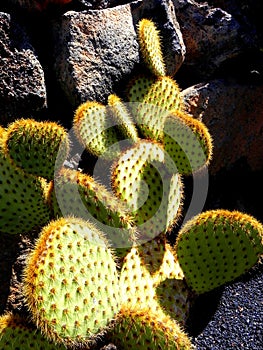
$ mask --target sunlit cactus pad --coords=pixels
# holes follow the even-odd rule
[[[14,350],[18,349],[25,350],[63,350],[67,349],[62,345],[59,345],[49,341],[42,336],[40,331],[35,329],[32,325],[30,325],[26,319],[18,315],[15,315],[11,313],[7,313],[0,317],[0,348],[3,350]]]
[[[80,219],[74,218],[64,218],[52,222],[43,229],[34,249],[29,257],[27,266],[24,272],[24,294],[33,320],[37,326],[47,338],[66,345],[83,344],[87,345],[93,343],[98,335],[104,332],[108,324],[114,317],[119,307],[119,290],[116,263],[111,251],[104,237],[93,225]]]
[[[80,105],[76,110],[73,122],[74,131],[79,141],[89,153],[97,157],[102,157],[106,159],[114,159],[119,153],[119,146],[118,144],[119,138],[116,126],[117,123],[113,120],[108,112],[107,107],[98,102],[93,101],[89,101]],[[116,147],[113,147],[115,143]]]
[[[164,149],[173,160],[179,173],[189,175],[206,165],[210,162],[212,155],[212,139],[206,127],[203,123],[184,113],[179,111],[171,113],[165,120],[164,127]]]
[[[184,108],[184,104],[180,92],[180,90],[176,82],[171,78],[166,76],[157,78],[149,76],[140,76],[133,79],[129,84],[127,91],[128,98],[132,112],[138,127],[144,137],[159,141],[163,141],[163,131],[165,118],[169,112],[176,110],[182,111]]]
[[[19,119],[8,126],[7,130],[4,145],[6,151],[17,166],[23,169],[25,172],[46,178],[50,180],[53,179],[54,175],[55,167],[60,167],[67,157],[69,150],[69,140],[66,130],[58,124],[54,122],[39,122],[33,119]]]
[[[159,34],[159,32],[156,27],[155,23],[148,19],[144,19],[140,20],[138,24],[138,36],[140,47],[141,52],[145,63],[152,73],[158,76],[162,76],[166,75],[166,70],[164,62],[161,48],[161,44]]]
[[[179,233],[176,244],[176,250],[179,262],[183,270],[188,285],[197,293],[204,293],[233,280],[240,276],[255,264],[263,253],[263,225],[251,216],[236,211],[218,210],[213,210],[202,213],[186,223]]]
[[[123,248],[130,247],[133,243],[135,236],[132,219],[127,207],[121,202],[105,187],[90,176],[77,170],[62,168],[55,178],[55,183],[54,190],[52,194],[52,205],[55,216],[68,216],[73,215],[92,222],[101,229],[110,241],[114,248]]]
[[[130,209],[134,217],[134,221],[144,235],[146,239],[152,239],[162,232],[166,231],[177,219],[178,213],[182,198],[182,188],[179,175],[171,173],[173,168],[162,149],[159,145],[150,141],[142,140],[124,152],[113,168],[112,175],[112,187],[118,198],[124,201]]]

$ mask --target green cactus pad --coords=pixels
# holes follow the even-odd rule
[[[173,320],[168,316],[164,315],[161,310],[155,312],[148,307],[144,308],[138,307],[133,309],[123,306],[117,317],[115,325],[110,331],[109,338],[117,347],[124,350],[128,349],[147,350],[157,350],[161,349],[172,350],[189,350],[194,348],[190,340],[186,334],[180,327],[177,322]]]
[[[195,292],[200,294],[211,290],[235,279],[243,274],[250,268],[258,262],[259,256],[263,254],[263,226],[255,218],[237,211],[217,210],[212,210],[200,214],[192,219],[180,230],[175,247],[179,262],[184,273],[187,283]]]
[[[19,119],[8,126],[4,145],[5,150],[18,167],[21,167],[25,172],[46,178],[51,181],[54,176],[54,171],[55,165],[60,168],[67,157],[69,150],[69,141],[67,133],[63,127],[53,122],[39,122],[32,119]],[[60,148],[60,155],[58,160],[58,152]]]
[[[192,117],[178,111],[167,116],[164,125],[164,149],[173,160],[180,174],[189,175],[209,164],[212,156],[212,139],[205,125]]]
[[[122,203],[110,192],[102,185],[96,182],[94,178],[86,174],[70,169],[62,168],[55,179],[55,190],[52,194],[53,207],[55,216],[67,216],[72,215],[77,216],[92,222],[104,232],[111,243],[118,251],[119,255],[124,248],[123,254],[126,252],[125,248],[131,247],[135,238],[135,231],[133,227],[133,223],[127,207]]]
[[[176,222],[182,198],[182,187],[179,175],[170,173],[170,165],[166,158],[161,146],[150,141],[142,140],[124,152],[113,168],[112,173],[112,187],[118,198],[124,201],[130,209],[135,223],[142,234],[141,237],[142,241],[152,239],[169,228]]]
[[[163,310],[167,314],[184,325],[189,315],[190,305],[190,297],[189,290],[184,279],[184,275],[172,248],[166,241],[166,237],[159,237],[151,241],[145,243],[137,247],[137,250],[141,261],[151,276],[151,280],[155,289],[155,294],[154,299]]]
[[[133,308],[139,305],[147,306],[153,310],[153,309],[157,311],[161,308],[156,301],[156,295],[154,287],[154,281],[151,276],[146,266],[140,256],[140,251],[139,253],[138,247],[132,247],[130,252],[126,256],[124,259],[123,264],[120,275],[120,286],[121,304]]]
[[[116,158],[119,153],[119,136],[116,127],[114,127],[114,122],[109,115],[107,107],[100,103],[91,101],[81,104],[76,110],[73,122],[73,127],[76,135],[80,143],[86,148],[88,152],[97,157],[100,157],[111,160]]]
[[[119,287],[117,269],[115,260],[106,240],[100,231],[90,223],[77,218],[61,218],[44,227],[34,249],[28,258],[23,280],[24,286],[23,290],[28,307],[32,316],[33,321],[47,338],[67,346],[82,345],[92,345],[104,331],[119,309]]]
[[[166,70],[163,58],[160,39],[159,32],[156,27],[155,23],[150,20],[146,19],[141,19],[138,24],[138,31],[137,29],[139,42],[141,52],[145,63],[152,73],[157,76],[162,76],[166,75]]]
[[[49,341],[44,338],[41,334],[41,332],[28,323],[27,320],[18,315],[14,315],[11,313],[0,316],[0,348],[4,350],[13,350],[17,349],[26,350],[63,350],[67,349],[62,345],[59,345]]]
[[[176,110],[184,110],[184,104],[180,92],[180,90],[177,84],[172,78],[164,76],[157,79],[150,77],[138,76],[140,77],[134,79],[129,85],[127,92],[129,102],[133,102],[132,111],[137,124],[141,132],[145,138],[149,138],[158,141],[163,141],[163,131],[165,118],[169,112]]]
[[[36,228],[45,224],[50,220],[51,214],[49,206],[47,202],[46,194],[48,190],[48,185],[44,179],[42,178],[27,174],[21,169],[15,166],[10,158],[5,153],[3,145],[3,140],[5,137],[5,132],[3,128],[1,133],[0,131],[0,232],[12,234],[16,234],[28,232],[35,228]]]
[[[129,139],[133,141],[133,142],[137,142],[138,140],[138,133],[134,121],[130,115],[127,108],[126,107],[119,97],[113,94],[108,97],[108,106],[109,106],[112,117],[113,118],[117,121],[118,128],[120,129],[122,135],[125,139]]]

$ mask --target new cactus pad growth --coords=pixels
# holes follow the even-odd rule
[[[263,226],[255,218],[237,211],[217,210],[212,210],[200,214],[187,222],[185,226],[180,230],[175,247],[179,262],[183,271],[188,285],[197,293],[203,293],[211,290],[235,279],[243,274],[255,264],[263,253]]]
[[[5,139],[4,137],[4,147],[5,151],[10,157],[15,164],[29,174],[41,176],[49,180],[53,180],[55,167],[60,167],[68,156],[69,148],[69,142],[66,130],[61,126],[54,122],[39,122],[32,119],[19,119],[8,126]]]
[[[24,292],[27,304],[32,316],[33,321],[46,337],[56,342],[71,346],[77,344],[90,345],[104,332],[110,322],[114,317],[119,307],[119,285],[115,259],[102,233],[94,225],[77,218],[63,218],[52,222],[43,229],[34,249],[30,255],[24,274]]]
[[[59,345],[49,341],[42,336],[40,330],[35,329],[32,324],[29,324],[27,320],[21,316],[10,313],[0,316],[0,348],[4,350],[13,350],[17,349],[28,350],[63,350],[67,349],[62,345]]]
[[[160,39],[159,32],[156,28],[155,23],[148,19],[143,19],[139,21],[137,30],[141,53],[145,62],[152,73],[157,76],[162,76],[166,75],[166,70],[163,58],[161,47],[161,43]]]

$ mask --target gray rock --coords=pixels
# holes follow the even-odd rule
[[[136,25],[141,18],[150,18],[156,21],[161,33],[168,75],[173,75],[179,68],[183,62],[185,49],[173,5],[171,1],[159,1],[153,0],[145,2],[139,0],[128,4],[100,10],[90,10],[79,12],[68,11],[59,20],[54,23],[55,60],[54,67],[58,81],[71,104],[74,108],[84,101],[93,100],[104,102],[109,94],[120,89],[120,84],[139,67],[140,57],[136,29]]]
[[[254,33],[248,30],[243,26],[229,13],[219,8],[211,7],[206,2],[198,3],[193,0],[173,0],[177,17],[186,47],[186,55],[184,64],[188,69],[190,73],[194,74],[200,79],[208,79],[223,62],[234,57],[250,48],[254,48],[257,44],[257,39]]]
[[[43,70],[37,58],[33,48],[30,44],[26,35],[22,28],[12,20],[11,15],[4,13],[0,13],[0,123],[4,125],[8,122],[20,117],[24,117],[28,114],[46,107],[46,91]]]
[[[136,33],[133,23],[130,5],[123,5],[115,8],[111,8],[103,10],[94,10],[79,12],[70,11],[66,13],[56,22],[54,27],[55,39],[55,70],[59,82],[70,102],[75,107],[87,100],[105,101],[106,97],[113,92],[114,87],[127,75],[131,73],[135,65],[139,60],[138,43],[136,39]]]
[[[208,128],[213,138],[214,150],[213,155],[213,159],[209,168],[212,174],[223,168],[229,168],[238,160],[244,157],[252,170],[259,170],[263,168],[263,159],[262,155],[263,145],[262,133],[263,127],[263,85],[259,85],[239,84],[234,82],[223,80],[214,80],[207,83],[200,84],[187,88],[181,92],[185,100],[188,112],[194,117],[202,120]]]

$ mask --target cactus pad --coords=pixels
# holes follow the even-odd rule
[[[119,153],[119,143],[118,145],[119,136],[115,126],[116,123],[111,119],[107,110],[107,107],[100,103],[96,102],[91,102],[87,102],[82,104],[77,108],[73,122],[74,131],[80,143],[86,148],[88,152],[97,157],[102,157],[110,160],[115,158]]]
[[[211,137],[206,127],[203,123],[184,113],[177,111],[166,117],[164,125],[164,149],[173,160],[176,165],[178,172],[185,175],[189,175],[206,165],[210,162],[212,154],[212,142]]]
[[[159,312],[152,311],[149,307],[143,309],[139,306],[133,309],[123,306],[117,317],[116,324],[110,331],[110,338],[118,348],[125,350],[131,349],[144,350],[157,350],[161,349],[174,350],[188,350],[193,349],[191,342],[185,332],[183,332],[178,324],[168,316],[164,315],[160,309]]]
[[[22,168],[25,172],[46,178],[51,181],[54,176],[55,163],[57,167],[61,167],[69,152],[69,142],[67,134],[64,128],[56,123],[52,122],[39,122],[32,119],[20,119],[9,125],[7,129],[4,147],[6,151],[18,167]],[[59,159],[57,159],[59,150],[60,148]]]
[[[155,79],[152,77],[146,77],[140,76],[134,79],[129,85],[127,92],[129,102],[133,102],[132,110],[137,124],[144,137],[159,141],[163,141],[163,131],[165,119],[168,113],[174,110],[183,110],[184,108],[183,100],[180,93],[180,90],[176,82],[171,78],[166,76]]]
[[[133,141],[133,142],[137,142],[138,140],[138,134],[134,121],[130,115],[125,105],[118,96],[117,96],[113,94],[108,97],[108,105],[113,119],[115,119],[117,123],[119,129],[122,135],[125,139],[129,139]]]
[[[200,214],[186,223],[179,233],[176,244],[176,251],[178,259],[185,276],[187,284],[197,293],[204,293],[231,281],[240,276],[255,264],[263,253],[263,225],[251,216],[236,211],[218,210],[212,210]]]
[[[24,294],[34,322],[46,337],[56,342],[71,346],[77,344],[88,345],[93,343],[97,337],[103,332],[118,310],[119,306],[119,294],[118,277],[115,260],[102,233],[91,224],[77,218],[63,218],[52,222],[43,229],[34,249],[30,255],[24,273]]]
[[[137,29],[139,42],[141,52],[145,63],[152,73],[157,76],[162,76],[166,75],[166,70],[164,62],[161,48],[161,44],[159,34],[159,32],[156,27],[155,23],[150,20],[146,19],[141,19],[138,24],[138,31]]]
[[[21,169],[15,166],[5,151],[4,153],[3,140],[5,132],[2,128],[2,133],[0,133],[0,232],[14,234],[28,232],[33,229],[44,224],[50,220],[51,213],[47,202],[46,195],[48,185],[44,179],[26,173]]]
[[[166,161],[165,153],[159,145],[149,141],[142,140],[124,152],[113,169],[112,174],[112,183],[113,189],[117,196],[125,202],[130,209],[135,223],[139,228],[142,233],[142,241],[151,239],[165,231],[174,224],[177,218],[182,198],[182,188],[179,174],[171,174],[169,161]]]
[[[92,222],[104,232],[112,245],[120,252],[122,248],[131,247],[135,238],[135,233],[132,224],[132,219],[126,206],[122,203],[100,183],[96,182],[94,178],[86,174],[70,169],[62,168],[55,179],[55,190],[53,193],[52,204],[55,216],[68,216],[72,215],[77,216]]]
[[[47,340],[42,336],[40,331],[36,330],[32,325],[28,324],[27,320],[20,316],[9,313],[0,317],[0,348],[4,350],[13,350],[17,349],[30,350],[65,350],[66,348],[62,345],[55,344]]]

